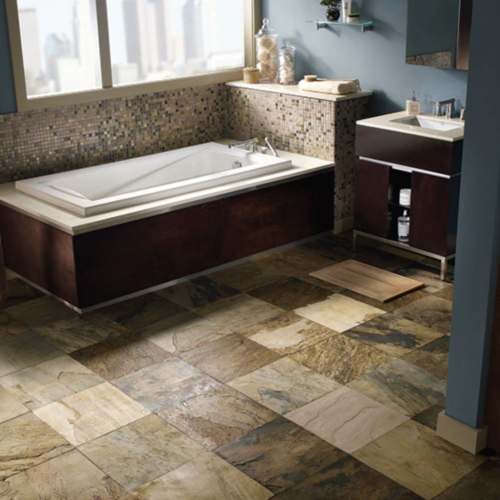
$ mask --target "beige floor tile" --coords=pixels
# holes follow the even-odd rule
[[[60,357],[0,378],[0,384],[8,390],[17,400],[33,410],[62,399],[70,395],[84,390],[102,383],[103,379],[85,367],[68,356]]]
[[[347,387],[342,387],[336,391],[328,394],[290,413],[285,417],[302,426],[326,441],[347,453],[351,453],[359,449],[408,420],[408,418]]]
[[[102,470],[127,490],[136,488],[163,475],[198,456],[207,450],[203,447],[156,415],[150,415],[88,443],[80,447],[80,451]]]
[[[148,410],[121,392],[109,383],[104,383],[70,396],[34,411],[35,414],[63,436],[71,443],[77,446],[101,436],[141,418],[149,414]]]
[[[289,358],[283,358],[271,364],[230,382],[230,386],[281,415],[286,414],[326,394],[339,388],[340,384],[305,367]]]
[[[64,453],[74,448],[64,438],[31,413],[23,415],[0,424],[0,489],[2,484],[1,480],[14,475]]]
[[[428,500],[432,499],[484,462],[485,458],[473,455],[436,436],[435,432],[424,426],[412,421],[408,421],[353,454],[357,458],[366,464]]]
[[[156,480],[139,488],[134,492],[140,500],[266,500],[273,496],[271,492],[220,458],[210,453],[207,453]]]
[[[245,434],[255,428],[277,418],[277,414],[261,405],[237,391],[224,385],[220,385],[198,396],[192,398],[180,404],[163,411],[159,415],[180,430],[210,450],[214,449]]]
[[[296,309],[294,312],[298,315],[306,318],[338,332],[343,332],[361,324],[372,320],[379,316],[385,314],[385,311],[373,307],[347,297],[341,294],[335,294],[324,301],[313,304],[303,308]]]
[[[29,409],[23,405],[6,390],[0,385],[0,423],[2,423],[29,412]]]
[[[117,500],[126,493],[121,487],[76,450],[74,450],[35,467],[11,478],[0,484],[0,498],[23,500]]]
[[[237,331],[263,321],[282,314],[283,310],[265,302],[247,295],[241,295],[228,299],[197,309],[196,313],[208,319],[220,327],[226,327],[231,329]]]
[[[268,348],[277,352],[281,355],[289,355],[311,346],[325,339],[337,334],[338,333],[330,329],[301,317],[292,312],[290,312],[262,322],[242,330],[238,333]]]
[[[168,352],[175,355],[181,355],[186,352],[207,343],[223,337],[228,334],[233,333],[230,328],[214,323],[209,320],[191,312],[185,312],[141,329],[137,331],[139,335]]]
[[[394,311],[394,314],[405,319],[417,322],[434,329],[444,334],[449,334],[451,328],[452,306],[452,302],[432,295],[431,295]]]

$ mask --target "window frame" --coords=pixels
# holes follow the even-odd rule
[[[96,0],[97,10],[99,46],[102,78],[102,88],[28,98],[26,85],[20,25],[17,0],[6,0],[6,9],[17,107],[17,111],[27,111],[118,98],[132,97],[137,95],[175,90],[185,88],[243,80],[243,68],[218,71],[151,82],[122,85],[116,87],[112,87],[112,71],[108,21],[106,0]],[[244,22],[245,54],[245,66],[255,65],[255,50],[254,35],[261,19],[261,0],[244,0],[245,17]]]

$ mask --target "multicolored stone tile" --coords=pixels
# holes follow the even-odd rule
[[[449,280],[443,281],[440,278],[439,269],[422,264],[416,264],[413,266],[399,270],[397,274],[425,283],[426,286],[423,290],[428,293],[435,293],[441,290],[448,288],[451,284]]]
[[[383,310],[388,313],[419,300],[428,296],[426,292],[419,290],[403,295],[403,296],[385,303],[380,302],[370,298],[348,290],[344,290],[340,293],[345,296],[376,308]]]
[[[449,301],[431,295],[412,303],[397,310],[393,313],[400,317],[423,324],[423,325],[436,330],[444,334],[449,334],[451,327],[452,303]]]
[[[0,341],[6,337],[14,335],[28,331],[28,327],[19,321],[10,316],[4,311],[0,311]]]
[[[0,423],[2,423],[29,412],[29,409],[23,405],[6,390],[0,385]]]
[[[442,401],[432,406],[426,410],[414,416],[412,420],[421,424],[435,431],[436,431],[437,427],[438,416],[441,412],[445,410],[445,400]]]
[[[4,309],[27,302],[31,300],[43,297],[44,294],[19,278],[14,278],[7,281],[7,298],[0,301],[0,307]]]
[[[433,294],[436,297],[451,301],[453,301],[454,295],[454,285],[451,285]]]
[[[448,371],[448,363],[450,340],[449,336],[444,336],[428,344],[423,347],[408,354],[402,357],[402,359],[408,362],[426,370],[442,380],[446,382]]]

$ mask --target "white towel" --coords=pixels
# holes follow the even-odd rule
[[[327,93],[342,95],[358,92],[360,89],[359,80],[318,80],[313,82],[309,82],[302,80],[299,84],[299,88],[304,91]]]

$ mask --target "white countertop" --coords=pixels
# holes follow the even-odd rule
[[[334,102],[355,99],[363,97],[372,96],[373,92],[358,91],[360,92],[343,95],[340,95],[325,93],[302,91],[298,85],[260,84],[249,84],[242,81],[235,82],[229,82],[225,84],[231,87],[242,88],[259,91],[277,93],[287,95],[297,96],[321,100],[334,101]]]
[[[48,224],[72,235],[77,235],[141,219],[166,213],[237,194],[284,182],[293,178],[311,174],[335,166],[332,162],[317,159],[283,151],[279,151],[280,157],[292,160],[292,168],[287,170],[259,177],[199,191],[106,213],[88,217],[81,217],[35,198],[16,190],[15,183],[0,184],[0,203]],[[228,145],[229,140],[216,141]]]
[[[449,119],[428,114],[417,115],[428,120],[457,124],[461,126],[459,128],[447,131],[441,131],[424,128],[401,123],[393,122],[403,118],[412,118],[404,111],[396,113],[389,114],[357,121],[357,124],[370,127],[409,134],[423,137],[451,142],[462,140],[464,137],[464,126],[465,122],[457,118]]]

